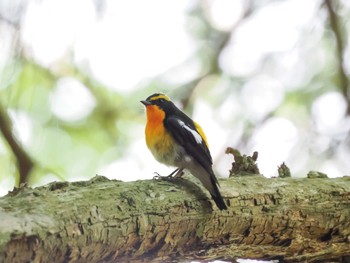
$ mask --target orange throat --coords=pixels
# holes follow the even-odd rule
[[[146,142],[148,147],[151,148],[157,140],[161,137],[164,132],[164,128],[163,121],[165,117],[165,113],[158,106],[152,105],[150,105],[146,107],[146,109],[147,121],[145,133],[146,137]]]
[[[147,125],[157,126],[163,123],[163,121],[165,117],[165,112],[162,110],[157,106],[153,105],[150,105],[146,107],[147,123]]]

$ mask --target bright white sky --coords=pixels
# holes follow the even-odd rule
[[[185,0],[170,1],[158,0],[143,1],[139,0],[120,1],[106,0],[106,14],[101,17],[96,17],[92,1],[80,0],[45,0],[43,1],[30,1],[22,25],[23,29],[21,37],[28,50],[32,51],[34,59],[43,65],[54,68],[56,64],[67,58],[67,54],[73,51],[74,63],[88,71],[97,79],[112,89],[126,93],[138,88],[138,83],[166,72],[166,80],[180,83],[196,75],[199,69],[198,63],[189,61],[196,50],[197,45],[188,32],[191,25],[186,19],[186,14],[189,10],[192,2]],[[323,31],[314,18],[319,7],[320,1],[301,1],[287,0],[274,3],[262,8],[242,24],[231,38],[230,43],[220,56],[220,65],[225,73],[243,77],[255,76],[245,83],[241,96],[223,102],[220,108],[213,110],[205,101],[198,98],[195,105],[194,117],[206,131],[219,174],[226,174],[230,167],[231,158],[221,158],[222,150],[230,141],[235,145],[235,140],[242,131],[240,123],[235,124],[236,129],[228,128],[225,117],[228,110],[237,115],[254,116],[261,120],[277,105],[283,101],[285,90],[294,88],[299,81],[304,81],[306,76],[300,75],[296,77],[287,74],[295,67],[300,67],[301,55],[296,49],[300,37],[300,29],[310,23],[313,27],[313,34],[321,36]],[[300,133],[292,121],[279,117],[266,122],[253,139],[250,151],[259,151],[259,166],[263,174],[267,176],[276,175],[276,167],[287,158],[291,151],[303,143],[298,140]],[[152,177],[156,166],[158,173],[168,174],[170,169],[158,164],[147,150],[143,137],[143,126],[135,128],[135,141],[126,152],[125,157],[101,168],[95,172],[112,178],[116,170],[129,170],[129,178],[116,178],[123,180],[132,180]],[[84,118],[96,107],[93,97],[83,85],[74,79],[64,78],[58,84],[51,98],[52,111],[58,117],[66,121],[74,121]],[[344,100],[337,92],[325,94],[316,101],[312,109],[313,115],[321,120],[319,128],[334,131],[344,119]],[[242,16],[244,0],[211,0],[202,2],[208,6],[207,14],[213,26],[220,30],[230,30],[237,20]],[[262,61],[269,52],[281,52],[281,71],[277,77],[259,73]],[[15,125],[20,125],[21,129],[17,129],[18,135],[24,142],[31,139],[31,126],[25,114],[12,113]],[[0,31],[3,41],[0,42],[0,70],[6,62],[5,55],[11,44],[11,31]],[[13,182],[1,182],[0,194],[13,187]],[[328,163],[323,167],[325,172],[329,171],[336,175],[340,175],[332,164]],[[177,71],[172,69],[186,61],[189,62],[183,71]],[[340,107],[326,107],[331,103]],[[65,90],[70,89],[69,97]],[[322,59],[317,64],[322,65]],[[350,126],[347,121],[345,127]]]

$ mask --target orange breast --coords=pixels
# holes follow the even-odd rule
[[[173,140],[170,134],[165,130],[164,126],[163,121],[165,117],[165,113],[156,106],[152,105],[148,105],[146,109],[147,119],[146,130],[145,128],[146,142],[147,146],[158,161],[167,164],[172,165],[175,153],[174,150]]]

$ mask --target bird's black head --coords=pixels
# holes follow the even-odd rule
[[[164,110],[168,109],[174,106],[173,102],[171,101],[169,97],[164,94],[160,93],[155,93],[147,98],[146,100],[141,101],[146,107],[150,105],[155,105]]]

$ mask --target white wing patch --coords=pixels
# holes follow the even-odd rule
[[[194,130],[186,125],[183,121],[179,120],[177,120],[181,127],[182,127],[190,132],[193,136],[198,144],[201,144],[203,140],[202,139],[202,138],[199,133],[195,130]]]

